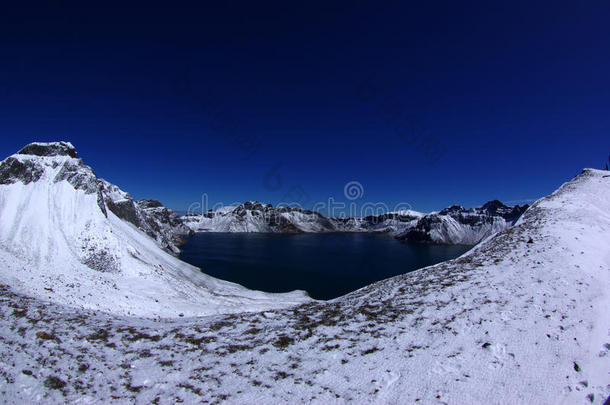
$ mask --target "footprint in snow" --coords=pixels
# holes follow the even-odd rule
[[[432,373],[441,376],[456,375],[460,375],[460,364],[455,360],[451,359],[447,359],[442,361],[437,359],[435,365],[429,373]]]
[[[401,376],[401,373],[392,371],[394,372],[392,372],[389,373],[389,377],[387,382],[386,383],[386,389],[390,388]]]

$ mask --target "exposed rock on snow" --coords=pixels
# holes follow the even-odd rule
[[[192,233],[191,229],[184,224],[180,216],[162,205],[159,201],[153,200],[144,200],[137,202],[127,193],[123,191],[116,186],[104,180],[100,180],[100,187],[108,209],[120,218],[134,225],[157,241],[159,246],[165,250],[173,254],[178,254],[180,251],[178,246],[183,243],[183,236],[188,235]]]
[[[94,172],[79,159],[72,145],[64,142],[31,144],[0,163],[0,279],[22,293],[79,308],[97,309],[113,313],[143,316],[188,316],[282,307],[311,300],[302,292],[283,294],[269,294],[249,290],[236,284],[215,279],[165,252],[162,248],[176,252],[177,235],[189,232],[178,216],[156,202],[144,201],[137,203],[126,193],[108,182],[98,179]]]
[[[313,211],[290,207],[279,207],[275,208],[269,204],[263,204],[257,201],[251,201],[237,206],[226,207],[216,211],[210,211],[201,215],[188,215],[183,218],[185,224],[195,232],[260,232],[283,233],[314,232],[327,232],[336,230],[334,224],[322,215]]]
[[[180,216],[171,210],[163,206],[159,201],[151,199],[141,200],[136,203],[151,231],[148,235],[153,236],[162,233],[171,244],[168,243],[168,247],[173,245],[172,252],[179,253],[177,247],[184,242],[182,236],[191,234],[194,232],[184,224]]]
[[[514,226],[491,237],[460,258],[373,284],[330,302],[312,302],[288,309],[156,322],[78,310],[15,293],[13,286],[0,287],[0,366],[0,394],[7,403],[117,402],[158,403],[335,403],[439,403],[462,404],[603,403],[610,394],[610,200],[610,179],[604,171],[587,170],[551,195],[536,202]]]
[[[15,155],[6,159],[0,167],[0,184],[11,184],[20,182],[26,185],[41,179],[45,172],[45,162],[50,163],[54,174],[53,182],[58,183],[65,180],[77,190],[82,190],[87,194],[97,194],[97,202],[101,211],[107,216],[106,207],[122,219],[129,221],[157,241],[160,247],[174,254],[179,252],[178,246],[182,241],[181,236],[190,234],[190,229],[183,225],[178,215],[161,206],[149,207],[145,204],[141,207],[126,193],[113,184],[97,178],[92,169],[84,164],[77,156],[77,152],[72,144],[68,142],[56,142],[54,143],[33,143],[23,148]]]
[[[22,155],[45,156],[66,156],[74,158],[78,158],[77,153],[73,145],[69,142],[49,142],[51,143],[34,142],[26,146],[16,153]]]
[[[43,173],[41,168],[33,162],[26,160],[22,161],[18,159],[9,157],[5,160],[0,168],[0,184],[11,184],[20,181],[25,184],[27,184],[39,180]]]
[[[466,209],[459,206],[450,207],[437,213],[425,214],[414,211],[406,211],[367,216],[360,218],[327,218],[316,212],[299,208],[283,207],[275,208],[271,205],[257,202],[247,202],[238,206],[226,207],[217,211],[210,211],[201,215],[188,215],[183,218],[185,225],[195,232],[256,232],[279,233],[312,232],[371,232],[388,233],[401,239],[416,242],[423,242],[447,244],[469,244],[473,245],[486,238],[513,225],[526,209],[527,205],[521,206],[509,207],[496,200],[487,203],[480,208]]]
[[[387,233],[394,235],[401,233],[415,225],[418,219],[425,215],[415,211],[408,211],[394,212],[378,215],[374,215],[358,218],[332,218],[330,219],[338,231],[345,232],[366,232]]]
[[[416,242],[423,242],[447,244],[462,244],[473,245],[488,237],[513,225],[527,209],[528,205],[509,207],[496,200],[484,204],[481,208],[466,209],[460,206],[453,206],[436,213],[426,215],[417,221],[413,227],[398,235],[398,239]]]
[[[308,232],[312,233],[331,232],[380,232],[397,233],[413,225],[423,214],[413,211],[407,211],[360,218],[328,218],[317,212],[289,206],[274,207],[270,204],[264,204],[257,201],[251,201],[237,206],[224,207],[220,210],[210,211],[201,215],[189,215],[182,217],[185,224],[195,232],[251,232],[274,233],[291,233]]]

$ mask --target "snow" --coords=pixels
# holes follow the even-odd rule
[[[475,226],[468,226],[460,223],[454,218],[450,216],[442,216],[442,221],[440,226],[431,230],[430,235],[433,240],[438,243],[474,245],[483,239],[489,236],[508,228],[510,225],[500,217],[493,217],[491,223],[485,223]]]
[[[60,141],[58,142],[55,141],[51,142],[33,142],[28,145],[44,146],[42,147],[47,146],[62,145],[67,147],[70,149],[75,149],[72,143],[67,141]]]
[[[588,170],[527,210],[516,225],[489,238],[458,259],[379,282],[329,302],[310,302],[295,307],[234,314],[154,320],[106,314],[53,303],[16,292],[13,281],[3,273],[4,287],[0,287],[0,359],[0,400],[9,403],[124,402],[171,404],[176,402],[245,403],[457,403],[462,404],[603,403],[610,394],[610,188],[609,172]]]
[[[99,179],[102,185],[105,190],[107,195],[111,200],[115,202],[128,201],[132,199],[130,195],[122,190],[117,186],[103,179]]]
[[[115,216],[110,210],[102,211],[98,204],[99,194],[76,188],[66,180],[56,181],[58,175],[65,166],[77,165],[80,161],[68,156],[12,155],[21,161],[29,160],[43,168],[42,178],[28,184],[17,181],[11,184],[0,184],[0,282],[10,284],[17,292],[77,308],[99,310],[117,314],[150,317],[196,316],[284,307],[310,301],[302,290],[284,294],[271,294],[249,290],[236,284],[216,279],[203,274],[200,269],[185,263],[160,249],[156,242],[133,225]],[[96,181],[92,171],[86,166],[79,167],[85,175]],[[117,198],[124,198],[124,193],[114,186],[108,185]]]
[[[184,217],[185,222],[193,231],[198,232],[266,232],[269,228],[263,217],[254,217],[251,212],[247,212],[245,218],[240,221],[235,221],[235,217],[230,214],[231,210],[222,210],[224,211],[215,212],[213,218],[208,218],[204,216],[198,216]]]
[[[417,211],[412,210],[408,209],[410,210],[401,210],[388,212],[391,214],[395,214],[405,216],[420,218],[426,215],[427,214]]]
[[[327,232],[328,230],[320,220],[320,216],[313,214],[308,214],[303,212],[295,211],[290,212],[284,212],[279,215],[284,218],[288,221],[296,226],[300,231],[305,232],[312,233]]]

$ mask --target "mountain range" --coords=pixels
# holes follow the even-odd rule
[[[373,215],[357,218],[346,217],[342,218],[328,218],[317,212],[293,207],[276,207],[253,200],[237,206],[230,206],[198,215],[187,215],[182,218],[185,225],[194,232],[253,232],[276,233],[364,232],[387,233],[401,240],[416,242],[473,245],[486,238],[513,225],[526,210],[528,205],[509,207],[494,199],[479,208],[466,209],[460,206],[453,206],[440,211],[426,214],[410,210]]]

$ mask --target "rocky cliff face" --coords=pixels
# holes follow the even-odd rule
[[[134,225],[151,237],[157,242],[159,246],[170,253],[177,254],[180,252],[178,246],[184,242],[183,236],[191,234],[192,230],[185,225],[179,215],[164,206],[157,200],[146,200],[136,201],[127,193],[123,191],[116,186],[102,179],[99,182],[102,194],[108,209],[120,218]]]
[[[378,215],[374,215],[358,218],[347,217],[345,218],[331,218],[330,220],[334,225],[337,231],[346,232],[363,232],[386,233],[393,235],[398,234],[415,225],[418,219],[425,214],[413,211],[404,211]]]
[[[527,209],[528,205],[509,207],[497,200],[488,202],[479,208],[466,209],[460,206],[453,206],[436,213],[432,213],[424,216],[411,228],[398,235],[397,238],[405,241],[447,244],[475,244],[495,233],[506,229],[514,224]]]
[[[164,235],[168,245],[176,254],[179,250],[176,247],[185,242],[183,236],[192,234],[194,232],[184,224],[180,216],[171,210],[163,206],[159,201],[151,199],[140,200],[136,203],[137,207],[142,213],[144,219],[150,230],[149,235]]]

